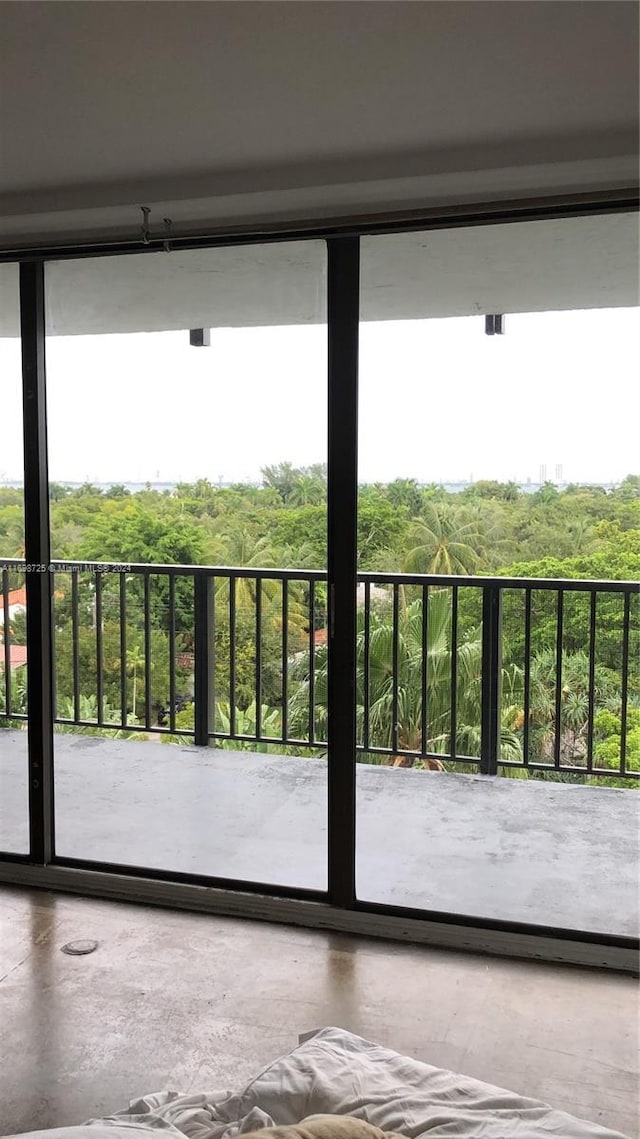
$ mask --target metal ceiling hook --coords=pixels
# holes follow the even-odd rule
[[[143,219],[141,227],[141,239],[144,244],[148,244],[150,241],[149,216],[151,211],[149,207],[140,206],[140,208],[143,215]]]
[[[171,252],[171,244],[170,240],[172,224],[172,219],[165,217],[163,220],[165,228],[165,235],[164,239],[163,246],[165,252]]]

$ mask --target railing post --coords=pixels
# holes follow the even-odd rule
[[[213,659],[212,650],[214,630],[213,578],[207,574],[201,573],[194,576],[194,614],[195,636],[194,640],[195,660],[194,699],[194,736],[196,746],[209,746],[209,734],[213,726]]]
[[[480,773],[488,775],[497,775],[500,752],[501,728],[502,627],[502,591],[500,586],[486,584],[483,589],[481,686],[482,696],[481,721],[481,746]]]

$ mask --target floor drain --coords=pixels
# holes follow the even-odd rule
[[[76,940],[68,943],[62,946],[62,952],[71,955],[84,955],[92,953],[98,947],[98,942],[93,940]]]

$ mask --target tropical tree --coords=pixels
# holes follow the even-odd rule
[[[0,549],[5,557],[24,557],[24,511],[22,503],[13,503],[8,505],[0,505]]]
[[[9,639],[11,643],[18,645],[26,645],[26,609],[22,609],[17,611],[11,619],[9,627],[10,631]]]
[[[246,527],[236,526],[226,536],[226,565],[247,568],[268,568],[274,564],[274,553],[268,538],[264,536],[258,536]],[[250,621],[250,614],[255,611],[259,578],[251,576],[239,576],[235,578],[234,591],[237,617],[244,613]],[[273,579],[263,578],[260,584],[260,590],[263,607],[263,618],[268,621],[278,604],[280,584]],[[228,609],[231,589],[229,576],[218,576],[215,580],[215,604],[220,607],[220,620],[221,624],[229,615]],[[224,609],[227,616],[221,616]]]
[[[484,546],[484,538],[480,521],[455,508],[427,501],[421,518],[414,520],[409,530],[404,568],[410,573],[444,574],[472,574],[478,566]]]
[[[322,464],[313,464],[307,467],[295,468],[288,461],[278,464],[264,467],[262,471],[263,487],[277,490],[281,499],[286,505],[297,506],[320,503],[326,496],[326,466]]]
[[[261,741],[230,739],[216,739],[216,747],[223,750],[244,751],[255,753],[266,753],[275,751],[281,754],[283,750],[282,745],[275,745]],[[242,736],[250,736],[256,734],[256,705],[254,701],[245,709],[234,707],[233,723],[235,734]],[[277,739],[281,732],[281,714],[279,709],[261,705],[261,734]],[[232,725],[231,705],[227,702],[216,702],[214,715],[216,731],[230,734]],[[194,706],[190,703],[175,716],[176,729],[192,731],[194,727]],[[193,743],[193,738],[167,733],[160,737],[163,743]]]
[[[385,490],[389,501],[395,506],[405,506],[412,516],[418,515],[423,505],[423,498],[421,490],[416,480],[411,478],[399,478],[390,483]]]
[[[293,489],[299,472],[288,461],[283,463],[266,466],[261,470],[264,488],[272,488],[276,490],[280,496],[283,502],[287,502]]]
[[[230,566],[249,567],[268,567],[274,565],[274,554],[272,546],[267,536],[257,534],[245,524],[236,522],[235,524],[220,531],[220,535],[224,545],[226,564]]]
[[[530,673],[530,755],[536,762],[553,763],[556,746],[556,733],[559,733],[560,765],[565,766],[583,766],[587,758],[589,721],[589,687],[590,667],[588,654],[583,651],[562,653],[560,701],[560,723],[556,725],[557,663],[555,650],[544,650],[532,657]],[[613,670],[597,664],[594,670],[594,706],[600,713],[605,711],[614,716],[620,712],[620,679]],[[518,729],[523,727],[524,716],[523,712],[517,722]]]
[[[401,505],[395,506],[382,494],[374,488],[361,488],[358,497],[358,518],[357,522],[358,562],[361,569],[375,569],[394,570],[400,568],[401,552],[405,547],[407,530],[409,525],[409,513],[406,507]]]
[[[23,665],[12,671],[11,678],[10,708],[12,713],[21,716],[25,715],[28,709],[27,700],[27,666]],[[7,710],[6,697],[6,689],[4,673],[4,663],[0,658],[0,717],[5,715]],[[24,722],[20,720],[0,720],[0,727],[13,728],[21,728]]]
[[[390,758],[396,765],[411,766],[416,762],[402,751],[422,751],[423,709],[423,615],[421,598],[412,601],[399,612],[397,643],[397,687],[394,682],[394,635],[392,615],[387,603],[371,606],[369,621],[368,701],[369,739],[371,746],[392,749],[394,745],[393,714],[397,707],[397,753]],[[481,636],[476,628],[457,646],[457,665],[455,750],[452,746],[452,652],[450,591],[433,589],[429,595],[427,629],[426,750],[434,756],[456,754],[480,757],[481,709]],[[521,746],[512,722],[522,681],[518,671],[512,667],[503,671],[503,724],[501,742],[501,758],[518,762],[521,758]],[[314,684],[316,730],[320,739],[327,737],[327,647],[319,645],[316,650]],[[364,742],[365,712],[365,667],[366,635],[364,610],[358,611],[356,697],[358,738]],[[310,679],[308,661],[299,661],[299,683],[290,703],[290,719],[296,733],[305,732],[309,717]],[[443,762],[433,758],[425,765],[443,767]]]
[[[56,731],[65,734],[78,734],[111,738],[145,740],[149,738],[143,731],[98,727],[98,704],[96,696],[87,696],[81,694],[79,700],[79,719],[85,722],[80,725],[72,723],[56,724]],[[75,717],[75,708],[73,699],[66,699],[59,703],[58,715],[60,719],[73,721]],[[121,711],[105,702],[102,709],[102,716],[103,722],[116,724],[121,722]],[[92,721],[96,721],[96,727],[87,725]]]
[[[620,770],[622,747],[622,719],[619,709],[616,714],[608,710],[603,710],[596,715],[594,725],[595,749],[595,766]],[[625,769],[636,774],[640,771],[640,707],[634,706],[627,709]],[[616,780],[614,785],[625,787],[638,787],[638,781]],[[612,782],[609,777],[597,781],[610,786]]]
[[[141,644],[134,644],[128,650],[126,656],[126,665],[127,675],[132,677],[132,708],[131,712],[133,720],[136,721],[137,709],[137,699],[138,679],[140,675],[144,673],[145,663],[145,655]]]
[[[509,502],[515,502],[521,495],[520,487],[513,481],[502,483],[496,480],[479,480],[466,488],[462,493],[465,499],[497,499]]]
[[[296,478],[287,500],[291,506],[317,505],[324,501],[326,497],[326,485],[318,479],[309,474],[301,473]]]
[[[254,700],[245,710],[235,708],[235,732],[240,735],[254,735],[256,731],[256,704]],[[281,717],[280,710],[263,704],[261,708],[261,734],[277,739],[281,732]],[[252,752],[266,752],[271,749],[272,745],[262,742],[229,740],[218,741],[218,746],[228,750],[248,750]],[[229,704],[221,702],[216,705],[215,714],[217,730],[227,734],[231,732],[231,709]]]

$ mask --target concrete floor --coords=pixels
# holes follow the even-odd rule
[[[638,857],[640,792],[357,765],[357,890],[362,899],[464,914],[636,937],[640,931]],[[60,855],[319,889],[326,889],[327,829],[327,767],[324,761],[139,742],[59,734],[55,746],[56,850]],[[26,733],[1,731],[0,736],[0,849],[22,851],[27,844]]]
[[[139,1094],[168,1087],[188,1092],[240,1086],[264,1065],[296,1044],[298,1033],[333,1023],[433,1064],[511,1088],[633,1136],[637,1134],[636,1104],[638,1027],[636,985],[630,978],[555,966],[491,959],[292,928],[7,888],[0,889],[0,1134],[76,1123],[120,1109]],[[59,950],[71,939],[97,938],[99,947],[90,957],[69,957]]]

